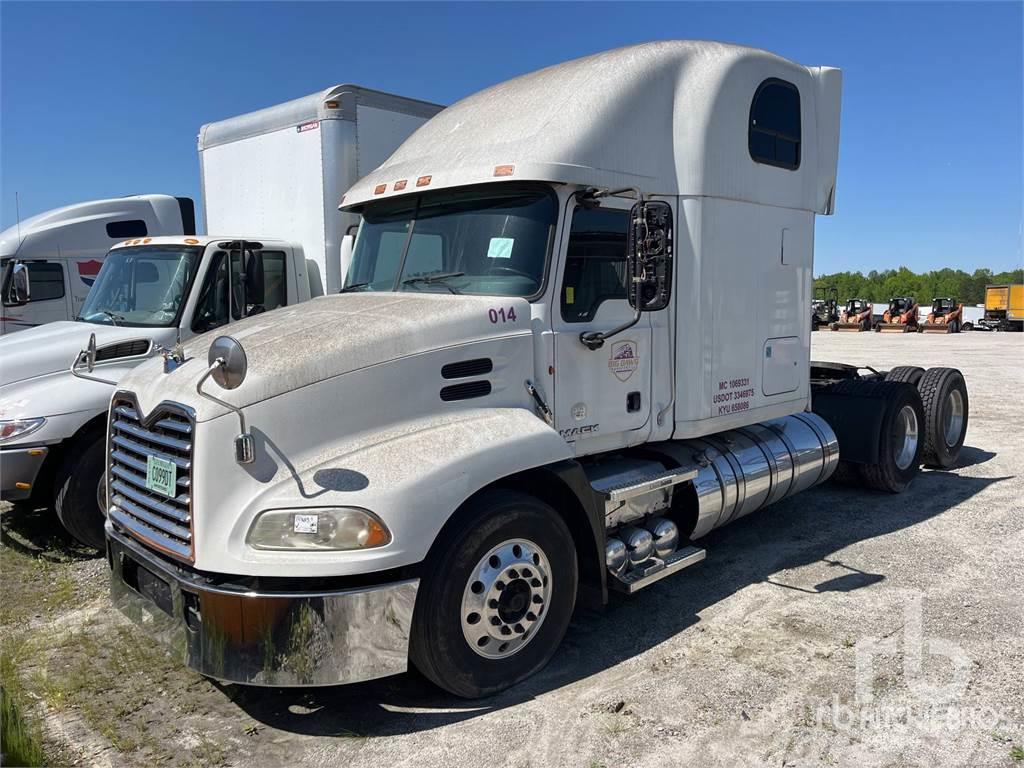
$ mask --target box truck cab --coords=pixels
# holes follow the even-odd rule
[[[81,322],[55,323],[0,343],[4,365],[0,375],[0,455],[3,464],[0,494],[11,499],[53,497],[59,518],[76,538],[94,547],[103,547],[102,424],[115,380],[140,362],[187,339],[251,315],[341,290],[346,232],[358,222],[358,215],[336,210],[342,191],[379,163],[442,106],[350,85],[339,85],[296,100],[202,126],[198,141],[205,221],[208,231],[237,233],[227,237],[152,238],[154,227],[141,213],[137,222],[116,220],[107,230],[132,224],[131,238],[114,248],[93,289],[75,315]],[[68,370],[92,332],[96,334],[98,371],[89,380],[73,377]],[[24,297],[30,284],[34,302],[46,288],[30,262],[11,272],[11,291]],[[85,232],[98,232],[99,211],[88,207],[65,214]],[[39,234],[21,246],[42,241]]]
[[[195,235],[194,202],[188,198],[157,194],[149,194],[83,202],[55,209],[26,219],[0,233],[0,263],[4,272],[0,282],[3,304],[0,333],[6,334],[59,320],[71,320],[77,316],[110,248],[120,240],[165,235]]]
[[[114,603],[186,663],[217,679],[257,685],[328,685],[370,679],[415,667],[446,690],[468,697],[491,694],[539,670],[556,651],[576,604],[602,605],[610,588],[631,594],[705,558],[699,539],[716,528],[828,479],[838,466],[875,488],[899,492],[926,461],[947,465],[957,458],[967,420],[964,380],[953,369],[901,370],[862,377],[856,366],[809,362],[814,217],[834,210],[840,103],[840,71],[797,64],[764,51],[710,42],[668,41],[619,49],[555,66],[485,89],[438,114],[344,195],[342,208],[363,215],[344,291],[193,340],[172,372],[148,362],[123,380],[110,411],[107,532]]]
[[[194,336],[222,328],[241,319],[310,299],[306,257],[300,244],[278,241],[253,241],[235,237],[142,237],[122,242],[108,253],[76,321],[57,321],[0,339],[3,381],[0,390],[0,485],[4,499],[17,500],[33,496],[45,502],[53,495],[58,516],[71,533],[85,543],[102,548],[104,448],[105,417],[112,391],[119,378],[146,359],[174,354],[174,347]],[[95,339],[94,369],[81,379],[70,369],[88,337]]]

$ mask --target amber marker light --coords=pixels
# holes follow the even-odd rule
[[[403,179],[395,182],[393,187],[394,191],[400,191],[405,189],[407,185],[407,180]]]
[[[495,177],[503,177],[512,176],[514,172],[514,165],[508,164],[510,165],[499,165],[495,167],[493,175]]]
[[[383,194],[387,188],[387,184],[378,184],[373,191],[375,195]]]
[[[430,184],[432,180],[432,175],[425,175],[418,178],[417,177],[416,186],[421,187],[426,186]]]

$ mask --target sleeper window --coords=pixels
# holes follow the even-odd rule
[[[565,271],[561,294],[561,315],[566,322],[586,322],[592,320],[601,304],[607,300],[626,300],[626,253],[629,219],[629,210],[578,208],[573,214]]]
[[[756,91],[751,105],[748,135],[748,147],[751,158],[756,162],[791,170],[797,169],[800,164],[801,128],[799,91],[790,83],[776,79],[770,79],[763,82]]]

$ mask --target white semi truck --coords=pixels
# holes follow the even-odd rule
[[[107,540],[114,602],[200,673],[222,680],[255,685],[332,685],[402,672],[410,661],[437,685],[466,698],[487,695],[532,675],[552,657],[578,604],[602,605],[611,589],[630,594],[705,558],[699,539],[709,531],[828,479],[838,468],[850,480],[893,493],[907,487],[925,462],[948,466],[957,459],[967,425],[968,395],[959,371],[904,367],[885,373],[809,360],[813,217],[834,211],[842,75],[835,68],[803,66],[760,50],[716,43],[675,41],[629,47],[561,64],[484,90],[441,112],[345,194],[341,208],[363,215],[344,294],[328,296],[192,340],[168,374],[153,360],[126,377],[113,397],[108,429]],[[755,313],[733,313],[737,300]]]
[[[44,212],[21,221],[0,233],[0,266],[4,272],[0,282],[3,308],[0,314],[0,334],[7,334],[48,323],[77,317],[107,253],[113,245],[126,239],[170,235],[194,235],[196,231],[194,205],[190,198],[158,194],[148,194],[82,202]]]
[[[0,492],[5,499],[53,500],[60,521],[81,542],[103,549],[104,432],[110,397],[118,379],[135,366],[189,338],[247,317],[341,289],[343,241],[358,216],[336,210],[342,192],[366,171],[380,164],[401,141],[443,107],[350,85],[340,85],[307,97],[202,127],[199,136],[204,212],[208,231],[225,234],[170,238],[135,235],[110,251],[75,321],[55,322],[0,340]],[[97,369],[86,379],[72,375],[70,366],[92,332],[95,336]]]

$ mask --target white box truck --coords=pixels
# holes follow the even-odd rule
[[[190,198],[158,194],[148,194],[88,201],[58,208],[27,218],[0,233],[0,267],[4,271],[0,282],[3,308],[0,317],[0,335],[60,320],[71,320],[77,316],[110,248],[124,239],[170,235],[194,235],[196,231],[194,205]]]
[[[337,211],[341,195],[363,175],[380,165],[401,142],[444,107],[439,105],[351,85],[339,85],[316,94],[229,119],[204,125],[199,132],[198,145],[203,195],[203,214],[208,232],[247,232],[254,236],[287,236],[305,247],[314,295],[339,291],[342,279],[339,255],[344,235],[358,223],[358,215]]]
[[[173,357],[176,344],[243,318],[341,289],[340,251],[346,230],[359,216],[336,210],[344,188],[378,163],[441,106],[344,84],[301,99],[203,127],[198,137],[207,230],[222,234],[187,237],[131,237],[110,251],[75,322],[55,322],[0,339],[0,495],[9,500],[53,501],[60,521],[80,542],[103,548],[104,430],[111,393],[119,378],[144,360],[164,354]],[[69,369],[92,332],[95,338],[94,369],[77,379]]]
[[[719,527],[826,480],[837,470],[882,491],[902,491],[926,462],[948,467],[957,459],[967,425],[967,390],[958,370],[903,367],[885,373],[809,360],[814,215],[834,212],[842,76],[836,68],[803,66],[764,51],[710,42],[666,41],[619,49],[541,70],[472,95],[436,116],[346,193],[342,208],[363,215],[344,293],[315,299],[189,342],[182,363],[166,374],[152,361],[125,377],[113,398],[108,427],[107,542],[115,605],[192,667],[216,679],[256,685],[330,685],[394,674],[411,662],[437,685],[464,697],[486,696],[537,672],[556,652],[576,604],[602,605],[611,589],[630,594],[704,559],[701,537]]]

